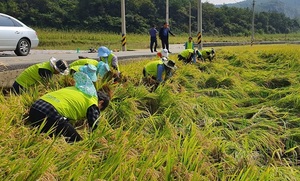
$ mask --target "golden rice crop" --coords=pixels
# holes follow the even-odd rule
[[[65,143],[63,137],[53,138],[41,133],[36,128],[32,129],[25,121],[27,112],[31,104],[40,96],[49,91],[55,90],[65,86],[63,77],[56,77],[47,87],[38,86],[30,93],[17,96],[13,95],[0,95],[0,140],[0,179],[5,180],[190,180],[299,180],[299,144],[300,140],[299,129],[299,80],[298,66],[300,62],[299,45],[285,45],[264,45],[216,48],[217,58],[212,62],[200,62],[196,64],[186,65],[176,60],[176,55],[171,55],[171,59],[176,61],[178,68],[172,78],[152,91],[142,81],[142,69],[145,64],[153,59],[128,61],[119,63],[123,74],[128,81],[110,85],[113,93],[111,102],[108,109],[102,112],[98,129],[90,134],[84,125],[77,128],[83,136],[85,140],[71,145]]]

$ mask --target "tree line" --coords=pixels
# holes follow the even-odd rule
[[[5,0],[0,2],[0,12],[6,13],[19,19],[26,24],[32,26],[42,28],[50,28],[62,30],[77,30],[102,31],[120,33],[121,29],[121,0],[58,0],[54,1],[44,0]],[[208,3],[202,3],[202,25],[204,33],[212,35],[220,35],[247,36],[251,34],[252,20],[253,13],[251,8],[240,8],[224,6],[216,7],[212,4]],[[130,0],[125,2],[126,6],[126,27],[127,33],[147,33],[150,27],[154,24],[159,27],[165,22],[166,2],[162,0]],[[300,30],[300,24],[298,20],[287,17],[283,13],[269,12],[260,12],[255,14],[255,29],[256,33],[267,34],[273,34],[277,33],[284,34],[292,32],[296,32]],[[188,33],[189,29],[189,2],[191,2],[191,16],[192,22],[191,27],[193,32],[197,32],[197,4],[198,0],[169,0],[169,23],[172,30],[177,33]]]

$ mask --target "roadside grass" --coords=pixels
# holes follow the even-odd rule
[[[299,73],[298,69],[300,61],[299,45],[257,45],[259,46],[224,47],[217,49],[217,57],[212,63],[206,62],[185,65],[176,59],[176,55],[171,55],[170,59],[175,60],[178,67],[173,77],[155,90],[151,92],[142,82],[142,67],[151,59],[122,61],[120,66],[123,74],[128,78],[126,82],[111,85],[113,95],[109,107],[101,113],[99,128],[94,133],[89,133],[85,126],[79,125],[78,130],[85,140],[71,145],[67,144],[62,137],[53,138],[26,124],[26,118],[29,107],[40,96],[49,91],[64,87],[63,78],[56,76],[54,81],[45,89],[42,85],[32,89],[31,93],[18,96],[12,95],[0,95],[0,140],[0,171],[0,179],[5,180],[190,180],[300,180],[299,163],[300,122],[299,115],[300,102],[299,91]]]
[[[99,32],[77,31],[65,31],[49,29],[42,29],[36,28],[40,41],[39,45],[36,49],[49,50],[75,50],[78,48],[81,50],[89,50],[91,47],[96,49],[100,46],[106,46],[113,50],[121,50],[122,48],[121,42],[122,38],[121,34],[105,32]],[[136,34],[128,33],[126,36],[126,44],[127,50],[142,49],[148,49],[150,42],[148,31],[143,34]],[[300,33],[295,33],[291,34],[259,34],[255,35],[255,42],[266,41],[298,41],[300,37]],[[224,36],[218,36],[214,35],[206,36],[204,31],[202,38],[202,42],[250,42],[252,37],[242,36],[238,37]],[[189,34],[176,34],[175,38],[172,36],[169,38],[170,44],[184,44],[188,40]],[[194,42],[197,42],[197,33],[192,34]],[[162,47],[161,46],[161,42],[158,38],[158,48]]]

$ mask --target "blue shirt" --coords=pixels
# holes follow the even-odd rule
[[[151,28],[149,31],[150,36],[152,37],[156,37],[156,36],[158,32],[155,28]]]
[[[163,73],[165,70],[165,68],[163,64],[159,64],[157,70],[157,75],[156,79],[158,82],[162,82],[163,81],[162,78]]]
[[[169,29],[168,28],[164,28],[163,31],[163,36],[166,36],[164,37],[168,36]]]

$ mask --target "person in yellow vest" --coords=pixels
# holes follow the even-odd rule
[[[84,65],[90,64],[96,66],[97,68],[98,62],[98,61],[94,59],[88,58],[82,58],[84,59],[80,59],[76,60],[69,64],[70,74],[73,75],[74,73],[79,71],[79,67],[83,66]]]
[[[101,46],[100,48],[99,46],[98,53],[99,61],[101,61],[108,64],[108,65],[119,73],[120,73],[118,62],[118,60],[117,56],[113,54],[111,50],[110,50],[106,47],[105,46]]]
[[[32,65],[24,70],[21,74],[18,75],[12,87],[14,93],[19,94],[23,91],[34,85],[38,83],[45,83],[49,81],[52,78],[53,74],[59,74],[66,75],[69,73],[68,66],[67,62],[66,62],[62,60],[57,60],[56,58],[52,57],[51,56],[50,60],[45,62]]]
[[[102,46],[98,48],[98,52],[99,62],[103,62],[109,65],[111,77],[110,74],[107,78],[107,80],[111,79],[112,78],[114,83],[120,82],[123,76],[121,74],[118,63],[118,59],[116,55],[113,54],[111,50],[104,46]]]
[[[212,49],[205,49],[201,50],[202,57],[202,61],[205,61],[207,58],[211,63],[212,61],[216,55],[216,53],[214,49],[215,48],[210,48]]]
[[[194,49],[194,43],[192,39],[192,37],[189,37],[187,42],[185,42],[184,47],[185,45],[185,49]]]
[[[95,66],[97,68],[96,75],[101,77],[102,79],[106,73],[110,71],[109,65],[108,64],[101,61],[99,63],[97,60],[88,58],[83,58],[85,59],[80,59],[76,60],[69,65],[70,73],[72,75],[76,72],[78,72],[80,67],[84,66],[89,64]]]
[[[200,51],[198,50],[190,49],[186,49],[182,51],[178,54],[178,57],[177,57],[180,62],[181,60],[185,63],[187,64],[188,63],[196,63],[196,58],[199,59],[201,59],[202,55]]]
[[[100,112],[106,109],[109,104],[110,98],[105,92],[101,91],[97,92],[92,82],[86,73],[78,72],[74,73],[75,86],[68,87],[64,88],[48,93],[44,95],[34,102],[30,109],[29,114],[28,120],[33,127],[41,127],[41,131],[45,133],[50,133],[50,136],[54,136],[63,135],[68,143],[72,143],[83,139],[76,130],[73,125],[80,120],[86,119],[91,132],[97,128]]]
[[[169,78],[173,75],[174,70],[176,70],[175,62],[172,60],[167,60],[164,56],[163,61],[161,60],[152,61],[148,63],[147,63],[143,69],[143,73],[144,77],[149,77],[156,81],[156,82],[160,83],[167,80]]]

